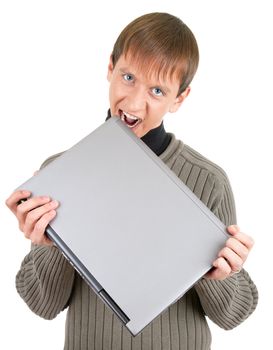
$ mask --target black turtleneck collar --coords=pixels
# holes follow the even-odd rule
[[[162,123],[157,127],[151,130],[140,139],[158,156],[163,153],[169,144],[171,140],[171,135],[167,133],[166,133],[162,120]],[[111,117],[110,110],[108,110],[108,112],[106,120],[107,120]]]

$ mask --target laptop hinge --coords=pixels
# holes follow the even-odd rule
[[[102,299],[116,314],[124,324],[127,324],[130,320],[128,317],[120,308],[115,302],[103,288],[98,294]]]

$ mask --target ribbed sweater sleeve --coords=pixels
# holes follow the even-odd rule
[[[207,316],[215,323],[222,328],[228,330],[233,328],[241,323],[255,310],[258,299],[258,294],[257,289],[247,272],[243,269],[240,273],[234,275],[222,281],[203,279],[198,282],[195,286],[195,290],[197,291],[201,304]],[[232,192],[227,178],[222,185],[222,196],[214,210],[215,215],[227,226],[236,223],[235,207]]]
[[[56,247],[40,246],[32,246],[32,249],[22,262],[21,267],[16,277],[16,287],[19,294],[34,313],[46,319],[53,319],[61,311],[66,307],[71,293],[74,279],[74,270],[73,268]]]

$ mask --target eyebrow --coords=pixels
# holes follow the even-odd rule
[[[170,90],[167,86],[160,84],[153,84],[152,83],[153,87],[157,87],[164,91],[165,93],[169,93],[170,91]],[[130,73],[130,69],[128,69],[125,67],[121,68],[119,70],[120,73],[124,74],[128,73],[126,74],[131,74],[135,77],[136,75],[134,73]]]

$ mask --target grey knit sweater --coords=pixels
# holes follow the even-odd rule
[[[201,280],[179,300],[159,316],[136,337],[132,337],[129,332],[88,286],[71,266],[56,247],[33,246],[30,252],[23,261],[16,278],[16,285],[18,292],[33,312],[46,319],[52,319],[68,306],[64,350],[111,350],[180,350],[210,350],[211,336],[206,320],[206,316],[222,328],[231,329],[245,320],[255,309],[258,298],[257,289],[245,270],[228,278],[223,281]],[[227,225],[236,223],[235,210],[233,197],[229,182],[223,170],[177,139],[171,133],[171,141],[167,148],[160,157],[169,167],[203,202],[223,222]],[[42,165],[45,166],[57,156],[53,156]]]

